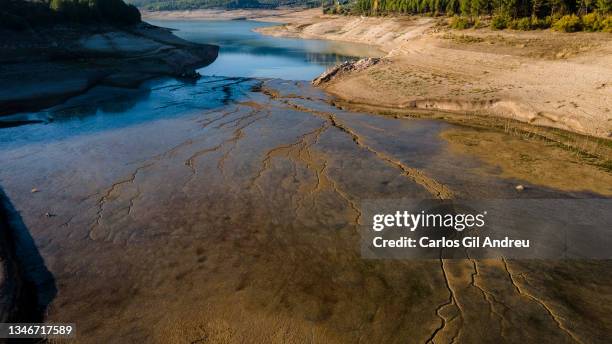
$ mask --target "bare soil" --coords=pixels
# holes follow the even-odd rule
[[[341,99],[356,103],[403,108],[413,107],[464,113],[468,112],[513,119],[536,125],[558,128],[573,132],[605,138],[612,137],[612,35],[604,33],[586,33],[564,34],[548,30],[527,32],[507,31],[494,31],[487,29],[451,30],[444,26],[441,18],[399,17],[372,18],[337,16],[324,16],[313,10],[293,13],[289,24],[258,29],[262,33],[271,35],[340,40],[373,44],[388,52],[384,62],[367,69],[345,74],[324,85],[325,89]],[[279,18],[289,19],[287,13]]]

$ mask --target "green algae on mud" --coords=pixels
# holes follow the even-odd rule
[[[330,102],[339,108],[357,111],[364,111],[397,118],[418,118],[442,120],[460,127],[469,128],[483,132],[496,132],[528,140],[536,144],[544,144],[548,146],[554,146],[577,156],[580,164],[592,165],[608,173],[612,173],[612,140],[604,138],[590,136],[566,131],[561,129],[538,126],[510,119],[467,113],[449,112],[436,110],[432,111],[417,109],[406,109],[357,103],[339,99],[335,99]]]
[[[580,155],[564,149],[553,143],[526,138],[493,131],[478,130],[465,127],[449,129],[439,135],[450,143],[449,149],[460,154],[469,154],[475,156],[484,161],[489,165],[499,167],[501,171],[501,176],[518,179],[534,185],[541,185],[561,190],[590,192],[608,196],[612,196],[612,173],[602,167],[586,162]]]

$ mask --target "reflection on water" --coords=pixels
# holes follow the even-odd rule
[[[367,56],[381,56],[382,52],[377,49],[367,45],[344,42],[317,40],[308,40],[285,38],[278,38],[262,35],[252,30],[258,27],[270,26],[275,24],[250,21],[217,21],[195,20],[150,20],[151,24],[176,29],[175,34],[183,38],[194,42],[215,44],[220,46],[219,58],[212,64],[204,68],[199,72],[210,75],[280,78],[290,80],[311,80],[324,71],[327,67],[344,61]]]
[[[254,28],[276,24],[247,21],[150,21],[154,24],[177,29],[176,34],[190,41],[216,44],[221,47],[219,57],[214,63],[200,70],[206,77],[194,82],[165,79],[151,81],[136,89],[129,89],[98,85],[82,95],[75,97],[60,105],[39,112],[18,114],[0,118],[0,144],[12,144],[19,141],[54,139],[90,132],[123,127],[157,119],[175,116],[203,109],[210,109],[224,105],[261,81],[254,79],[244,83],[246,77],[277,78],[288,80],[311,80],[330,66],[342,61],[359,57],[381,55],[380,51],[367,45],[317,40],[306,40],[268,37],[252,31]],[[44,131],[41,126],[48,126]]]
[[[98,112],[110,114],[126,112],[136,105],[139,102],[147,99],[150,93],[149,88],[128,89],[100,86],[87,93],[82,96],[73,98],[61,105],[50,109],[47,113],[54,121],[67,121],[97,114]]]
[[[32,142],[61,139],[72,136],[125,127],[156,120],[165,119],[223,106],[232,100],[238,99],[261,81],[255,79],[215,77],[204,77],[196,82],[170,79],[156,80],[146,83],[137,89],[126,89],[102,86],[95,87],[85,94],[73,98],[63,104],[38,112],[4,117],[2,121],[43,121],[41,123],[2,129],[0,133],[0,145],[18,146]]]

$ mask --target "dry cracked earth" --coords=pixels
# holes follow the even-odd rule
[[[504,176],[498,166],[488,165],[477,157],[452,151],[439,134],[455,127],[440,121],[395,118],[348,112],[331,106],[326,95],[305,83],[237,78],[208,78],[194,86],[171,81],[149,92],[167,95],[165,102],[151,104],[153,110],[172,109],[177,115],[145,119],[119,127],[64,133],[57,119],[21,140],[5,129],[0,150],[0,184],[21,216],[58,289],[46,313],[48,322],[76,322],[78,343],[526,343],[606,343],[612,330],[612,266],[609,261],[556,261],[451,259],[431,260],[370,260],[360,258],[358,225],[361,221],[360,200],[383,198],[490,198],[593,197],[593,192],[564,192],[534,184],[521,194],[513,186],[525,182]],[[201,91],[211,93],[222,102],[204,109],[195,101]],[[76,107],[66,104],[54,113],[72,117]],[[83,128],[104,126],[91,120],[83,120]]]

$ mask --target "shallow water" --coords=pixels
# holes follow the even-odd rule
[[[205,77],[194,82],[179,82],[169,79],[159,79],[148,82],[136,89],[130,89],[101,86],[95,87],[83,95],[72,98],[65,103],[46,110],[1,117],[0,121],[18,121],[31,120],[44,122],[23,127],[3,129],[0,133],[0,143],[20,145],[36,141],[41,141],[134,125],[141,122],[183,115],[194,111],[218,107],[232,101],[257,81],[244,82],[246,78],[276,78],[288,80],[310,80],[322,73],[327,68],[339,62],[366,56],[381,56],[380,50],[367,45],[319,40],[305,40],[270,37],[251,31],[255,28],[274,24],[250,21],[151,20],[151,24],[176,29],[175,34],[191,41],[220,45],[219,57],[210,65],[198,70]]]

